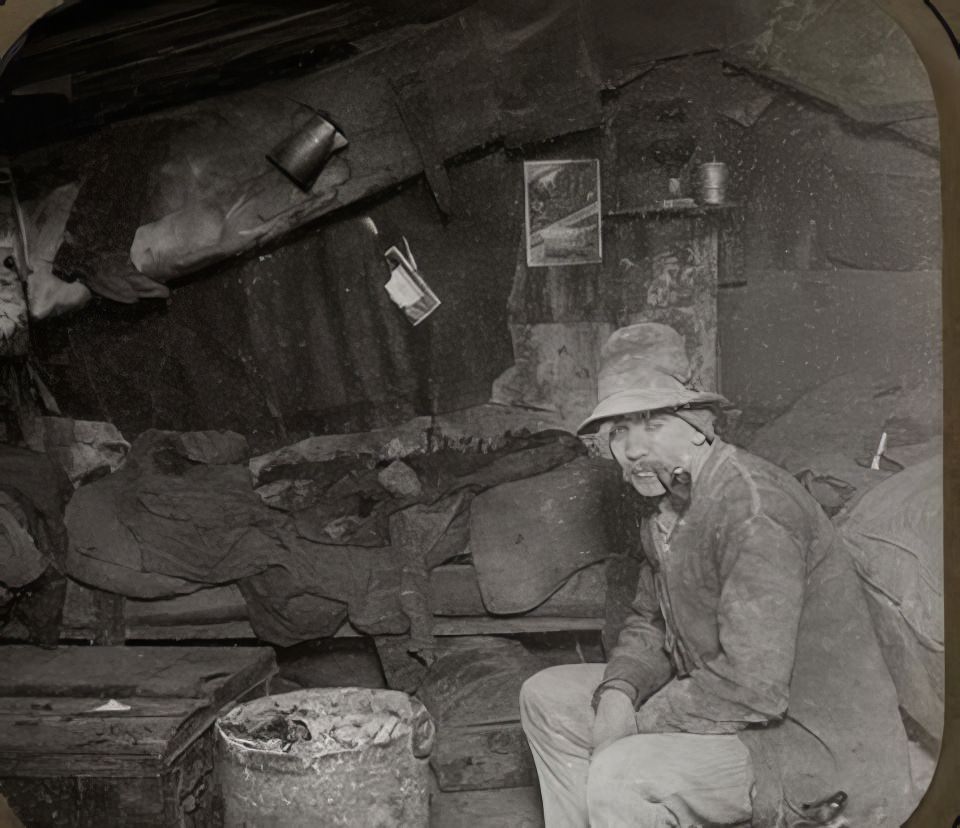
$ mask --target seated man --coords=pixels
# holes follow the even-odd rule
[[[642,323],[615,331],[603,350],[598,405],[579,430],[599,429],[628,482],[642,497],[654,499],[659,508],[642,523],[644,559],[631,612],[607,663],[554,666],[531,677],[521,691],[521,719],[537,764],[547,828],[712,825],[798,826],[805,825],[899,826],[906,817],[904,803],[912,802],[906,741],[892,681],[884,664],[852,562],[826,516],[806,491],[784,470],[716,438],[713,419],[724,398],[687,387],[689,370],[682,337],[666,325]]]

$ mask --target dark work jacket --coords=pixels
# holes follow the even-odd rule
[[[756,779],[754,826],[789,825],[795,820],[791,808],[841,789],[850,795],[845,812],[856,826],[900,826],[912,803],[906,740],[894,687],[883,660],[852,560],[829,520],[809,494],[784,470],[717,439],[693,484],[691,503],[665,542],[647,520],[643,536],[646,555],[631,613],[612,653],[603,680],[624,679],[639,690],[637,721],[639,732],[679,732],[738,735],[750,751]]]

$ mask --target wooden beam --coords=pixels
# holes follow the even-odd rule
[[[604,625],[604,618],[515,616],[507,617],[485,616],[487,617],[434,618],[433,635],[440,636],[504,635],[527,633],[602,630]]]
[[[445,0],[430,11],[355,0],[328,0],[320,5],[295,2],[291,7],[246,2],[233,4],[199,0],[118,11],[80,26],[43,35],[29,41],[0,83],[0,89],[22,95],[57,84],[70,92],[71,110],[79,119],[139,111],[194,99],[204,94],[257,84],[283,73],[298,72],[342,59],[358,51],[352,44],[376,32],[429,18],[429,14],[452,13],[467,5],[468,0]]]
[[[360,14],[350,9],[341,9],[348,4],[336,3],[329,7],[274,21],[260,22],[238,30],[228,29],[196,41],[166,46],[157,53],[110,66],[73,73],[73,96],[76,101],[87,98],[129,100],[131,88],[135,88],[137,97],[164,97],[168,94],[204,87],[207,83],[231,78],[255,83],[264,79],[268,67],[295,57],[316,54],[323,60],[324,53],[342,57],[347,55],[328,52],[331,45],[344,43],[352,37],[367,32],[369,24]]]
[[[420,156],[426,178],[438,208],[444,216],[450,216],[454,213],[452,190],[444,162],[443,156],[439,148],[430,106],[425,89],[416,76],[407,76],[391,81],[396,98],[397,107],[412,142],[417,149]]]
[[[508,635],[530,633],[588,631],[596,631],[604,629],[605,618],[513,616],[508,617],[478,616],[476,617],[435,617],[432,631],[432,635],[444,637],[486,635]],[[356,637],[365,635],[347,622],[336,632],[334,637]]]
[[[95,623],[93,641],[99,645],[123,645],[125,638],[124,611],[126,600],[124,596],[99,590],[94,590],[93,600],[95,615]]]

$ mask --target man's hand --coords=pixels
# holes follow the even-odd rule
[[[592,729],[593,754],[595,755],[614,742],[629,735],[634,735],[638,732],[635,721],[635,712],[630,698],[624,693],[614,689],[601,693]]]

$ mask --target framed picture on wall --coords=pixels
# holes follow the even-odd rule
[[[526,236],[527,266],[561,266],[600,263],[602,258],[599,161],[595,159],[579,160],[524,161]]]

